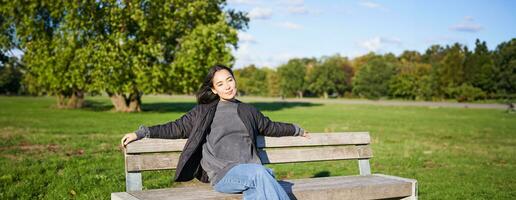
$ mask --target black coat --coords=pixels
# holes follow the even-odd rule
[[[169,122],[165,124],[149,127],[150,135],[151,138],[178,139],[188,139],[180,156],[176,170],[175,181],[179,182],[192,180],[195,177],[204,183],[208,182],[208,178],[205,171],[201,167],[200,162],[202,158],[202,146],[206,141],[206,137],[210,132],[211,124],[213,120],[218,102],[218,100],[209,104],[198,104],[191,110],[180,118],[175,121]],[[293,136],[297,130],[293,124],[272,121],[251,105],[239,102],[237,112],[251,136],[254,147],[256,149],[256,137],[258,134],[268,136],[278,137],[283,136]]]

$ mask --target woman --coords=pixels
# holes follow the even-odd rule
[[[145,137],[154,138],[165,138],[169,139],[188,138],[178,163],[175,176],[175,181],[189,181],[195,177],[203,182],[210,182],[216,191],[224,193],[244,193],[244,199],[289,199],[287,194],[275,179],[272,170],[263,166],[258,156],[256,144],[256,135],[261,135],[278,137],[283,136],[299,136],[308,137],[308,133],[296,125],[272,121],[251,105],[243,103],[235,99],[237,92],[236,83],[232,70],[222,65],[216,65],[211,68],[197,94],[198,105],[177,120],[165,124],[148,127],[142,126],[136,131],[125,135],[121,141],[124,146],[131,142]]]

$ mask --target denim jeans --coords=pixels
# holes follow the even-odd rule
[[[243,192],[243,199],[246,200],[289,200],[289,197],[282,187],[275,179],[272,170],[259,164],[240,164],[231,168],[219,182],[213,186],[216,191],[224,193],[239,193]]]

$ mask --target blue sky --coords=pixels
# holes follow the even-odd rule
[[[289,0],[228,0],[228,8],[248,12],[251,19],[248,30],[239,32],[239,47],[234,53],[236,60],[235,67],[239,68],[253,63],[259,67],[276,67],[294,57],[318,57],[338,54],[352,58],[365,54],[371,51],[382,54],[388,52],[399,54],[404,50],[416,50],[423,53],[430,45],[435,44],[447,45],[458,42],[472,48],[477,38],[487,42],[489,48],[493,49],[500,43],[516,37],[516,0],[447,0],[435,0],[431,1],[413,0],[382,1],[378,0],[352,0],[340,1],[321,0],[317,1]]]

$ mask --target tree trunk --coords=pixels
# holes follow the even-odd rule
[[[115,111],[120,112],[141,112],[141,94],[137,93],[133,93],[128,95],[122,94],[109,94],[111,100],[113,105],[114,105]]]
[[[59,94],[57,97],[57,107],[63,109],[73,109],[82,108],[84,105],[84,92],[80,91],[73,91],[71,95],[69,94]]]
[[[328,92],[324,91],[326,92],[323,92],[323,97],[324,99],[328,99]]]

